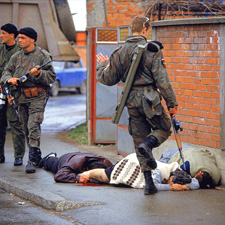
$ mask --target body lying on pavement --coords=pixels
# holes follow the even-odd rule
[[[136,153],[132,153],[117,163],[105,169],[95,169],[82,173],[79,182],[87,183],[91,179],[95,179],[101,182],[106,183],[113,184],[111,185],[127,186],[135,188],[144,188],[145,183],[143,171],[142,173],[139,162],[137,158]],[[195,178],[191,178],[188,174],[181,170],[178,163],[176,162],[169,164],[164,163],[157,161],[157,168],[152,171],[152,175],[153,181],[156,187],[160,191],[172,190],[175,191],[184,190],[199,189],[199,181]]]
[[[215,157],[212,152],[205,148],[196,148],[189,146],[185,146],[182,150],[183,155],[184,157],[184,161],[186,169],[186,172],[192,176],[193,177],[197,177],[199,181],[200,185],[200,188],[208,189],[213,188],[217,185],[219,184],[221,177],[221,173],[218,167],[217,166]],[[182,160],[178,151],[176,147],[162,154],[159,160],[161,162],[167,163],[178,162],[182,170],[183,169],[184,171],[184,166]]]
[[[74,153],[69,153],[65,154],[60,157],[56,157],[56,153],[51,153],[49,154],[40,161],[39,168],[44,168],[45,170],[53,172],[55,174],[54,178],[56,182],[71,183],[78,183],[79,181],[80,176],[77,174],[84,172],[84,171],[96,168],[106,168],[112,165],[112,163],[107,159],[103,157],[96,154],[91,153],[73,152]]]

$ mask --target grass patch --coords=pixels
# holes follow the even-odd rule
[[[88,144],[88,133],[87,124],[85,123],[80,125],[79,125],[75,128],[69,131],[68,136],[73,139],[74,139],[75,143],[80,144]]]

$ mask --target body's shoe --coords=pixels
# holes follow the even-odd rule
[[[149,195],[157,193],[158,191],[154,184],[151,174],[151,171],[146,171],[148,172],[144,172],[145,182],[144,193],[145,195]]]
[[[5,161],[5,156],[4,155],[0,155],[0,163],[4,163]]]
[[[41,168],[42,168],[44,164],[47,160],[49,157],[56,157],[57,155],[57,153],[56,152],[52,152],[50,153],[40,160],[38,167]]]
[[[23,164],[23,159],[19,157],[20,158],[15,158],[14,165],[15,166],[19,166]]]
[[[27,173],[35,173],[36,171],[36,169],[32,161],[29,160],[26,166],[25,171]]]

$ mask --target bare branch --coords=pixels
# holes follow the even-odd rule
[[[165,17],[171,15],[175,15],[177,11],[178,12],[182,14],[183,16],[188,15],[187,12],[192,12],[194,17],[196,14],[197,16],[202,15],[207,12],[211,13],[212,16],[219,15],[224,15],[225,17],[225,6],[224,2],[220,3],[214,1],[212,2],[202,2],[201,0],[197,0],[190,2],[190,0],[156,0],[153,2],[149,3],[148,7],[145,11],[146,16],[153,19],[159,9],[159,4],[163,4],[161,6],[161,11],[162,17]]]

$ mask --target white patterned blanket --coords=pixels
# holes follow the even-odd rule
[[[111,174],[110,180],[110,184],[124,184],[130,186],[134,188],[143,188],[145,184],[144,175],[141,171],[140,165],[135,153],[132,153],[117,163],[114,168]],[[175,163],[168,164],[157,161],[157,169],[161,171],[162,175],[162,180],[168,180],[171,172],[179,168],[179,164],[175,162]],[[154,180],[154,171],[153,173],[153,182]]]

